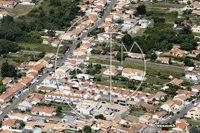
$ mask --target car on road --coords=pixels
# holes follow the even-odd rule
[[[181,111],[177,111],[177,114],[181,113],[179,112]]]
[[[104,111],[104,114],[108,115],[108,111]]]
[[[112,112],[109,114],[113,117],[116,115],[114,114],[116,113]]]
[[[194,103],[195,108],[198,104],[199,103]]]
[[[195,103],[195,99],[191,101],[193,102],[191,103]]]
[[[101,102],[104,104],[107,102],[103,101]]]

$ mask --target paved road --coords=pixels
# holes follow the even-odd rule
[[[180,110],[178,114],[177,113],[172,116],[172,117],[167,119],[160,122],[160,124],[164,124],[165,122],[165,124],[173,122],[173,120],[176,120],[181,117],[195,106],[193,105],[195,104],[191,103],[189,104]],[[160,128],[155,125],[155,127],[149,132],[157,132],[161,130],[161,128]],[[197,103],[200,103],[200,99],[195,99],[196,104]]]
[[[116,0],[112,0],[104,13],[104,14],[101,19],[102,20],[100,20],[94,24],[94,26],[89,29],[86,33],[83,33],[79,40],[74,43],[71,47],[69,52],[64,54],[62,60],[61,57],[58,61],[54,62],[56,63],[56,66],[60,66],[60,64],[62,64],[73,51],[76,47],[76,45],[82,41],[87,35],[87,34],[93,30],[97,27],[101,25],[104,21],[107,16],[108,16],[111,11],[112,7],[114,7],[114,6],[116,2]],[[37,85],[41,84],[41,83],[48,75],[49,74],[45,73],[39,78],[39,82],[36,82],[29,87],[29,90],[22,94],[21,95],[21,96],[12,103],[11,104],[11,105],[4,109],[3,113],[0,116],[0,120],[2,121],[4,117],[5,116],[14,108],[24,99],[30,94],[34,92],[32,91],[35,91]],[[46,70],[43,71],[49,70],[47,71],[52,72],[56,69],[54,68],[47,69],[47,67]]]
[[[147,66],[149,64],[158,65],[170,67],[174,68],[185,69],[185,67],[179,66],[170,65],[164,64],[159,63],[151,62],[146,61]],[[127,58],[124,60],[129,60],[135,62],[142,62],[143,64],[144,61],[140,59]],[[109,62],[109,59],[100,58],[98,57],[102,55],[94,55],[94,54],[90,57],[92,58],[104,60],[108,60]],[[112,60],[112,62],[121,62],[117,60],[116,60]],[[108,58],[110,57],[108,56],[107,56]]]

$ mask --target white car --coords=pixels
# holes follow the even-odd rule
[[[195,108],[198,104],[199,103],[194,103]]]
[[[108,112],[106,111],[104,111],[104,114],[108,115]]]

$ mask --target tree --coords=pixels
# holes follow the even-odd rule
[[[154,52],[151,56],[151,60],[154,61],[157,59],[157,56]]]
[[[192,32],[190,26],[186,26],[188,27],[184,27],[181,31],[180,29],[180,34],[191,34]]]
[[[85,126],[83,130],[87,133],[91,133],[91,127],[89,126]]]
[[[62,107],[60,106],[59,105],[56,111],[56,115],[59,116],[60,116],[60,115],[62,112]]]
[[[38,57],[40,59],[44,57],[46,53],[44,52],[43,52],[39,54]]]
[[[54,9],[50,9],[49,12],[49,14],[54,14],[55,12],[55,10]]]
[[[101,69],[102,68],[100,64],[97,64],[93,66],[97,69]]]
[[[146,14],[146,6],[145,5],[142,5],[138,6],[136,10],[137,10],[138,14],[142,14],[140,15]]]
[[[133,38],[128,34],[126,34],[122,39],[123,44],[127,46],[131,46],[133,43]]]
[[[7,62],[7,61],[3,63],[1,69],[1,73],[2,77],[17,77],[17,70],[15,70],[15,66],[11,65]]]
[[[9,16],[4,16],[1,21],[2,24],[7,24],[7,25],[11,23],[12,21],[13,23],[13,17],[8,15]]]
[[[61,6],[61,1],[59,0],[50,0],[50,6],[56,6],[54,7],[58,6]]]
[[[51,30],[49,31],[48,32],[48,36],[53,37],[55,36],[55,32]]]
[[[19,78],[23,77],[22,76],[22,73],[18,73],[17,76]]]
[[[26,124],[22,121],[20,124],[20,128],[19,126],[20,129],[24,128]]]
[[[4,86],[0,86],[0,94],[2,94],[6,89],[6,87]]]
[[[182,43],[180,46],[182,50],[190,51],[194,48],[192,44],[190,43]]]
[[[191,61],[189,58],[185,58],[184,61],[185,66],[194,66],[194,63],[192,62]]]
[[[7,40],[0,39],[0,54],[3,54],[11,52],[16,52],[20,50],[20,48],[17,44]]]
[[[96,115],[95,118],[95,119],[99,119],[106,120],[106,117],[103,116],[103,114],[98,114],[100,115]]]
[[[120,61],[122,60],[120,59],[124,60],[126,57],[124,53],[123,54],[123,58],[121,58],[121,52],[118,52],[116,56],[116,59]]]

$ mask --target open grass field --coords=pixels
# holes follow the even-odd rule
[[[198,122],[192,121],[187,119],[187,123],[188,123],[192,125],[196,125],[200,126],[200,122]]]
[[[159,71],[161,75],[172,75],[173,77],[180,78],[180,77],[184,71],[184,69],[174,68],[170,67],[172,66],[157,65],[153,64],[148,64],[147,62],[146,67],[146,71],[148,75],[157,75],[157,74]],[[131,61],[125,60],[123,63],[124,65],[128,63],[129,61],[129,65],[126,66],[126,68],[132,68],[137,69],[144,70],[144,64],[143,62]],[[92,63],[109,64],[110,64],[110,61],[106,60],[94,59],[90,59],[89,62]],[[120,66],[124,66],[119,63],[121,62],[112,62],[112,65],[115,65],[116,67]]]
[[[57,47],[52,47],[48,45],[33,43],[35,44],[27,43],[18,43],[19,46],[23,46],[25,49],[30,48],[30,50],[36,51],[47,52],[51,52],[56,53],[57,49]]]
[[[167,82],[170,82],[170,80],[162,79],[151,76],[147,75],[146,78],[147,76],[147,80],[144,81],[144,82],[156,84],[163,84]]]
[[[147,8],[153,7],[162,8],[176,8],[174,7],[178,8],[182,8],[186,6],[182,4],[175,4],[165,3],[161,2],[163,3],[159,2],[157,3],[149,4],[145,4]]]
[[[23,14],[23,13],[31,11],[34,7],[34,5],[19,5],[19,4],[14,8],[7,8],[6,11],[8,11],[10,13],[18,15]]]
[[[133,122],[133,121],[138,122],[139,120],[140,119],[133,116],[132,118],[129,114],[129,116],[126,116],[122,118],[128,121]]]

